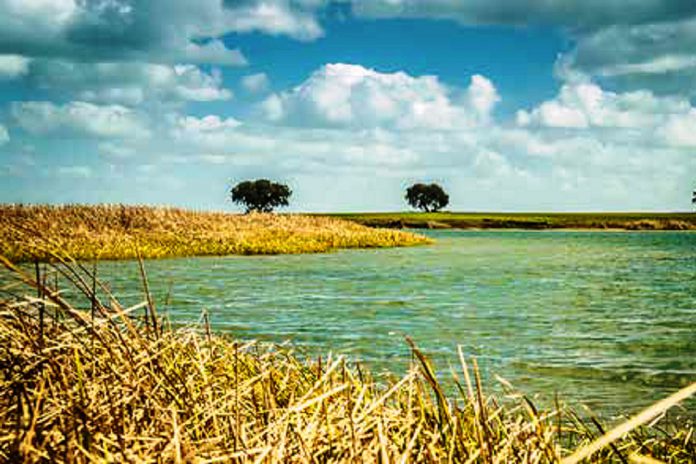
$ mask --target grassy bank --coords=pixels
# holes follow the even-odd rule
[[[407,212],[409,213],[350,213],[325,215],[329,217],[345,219],[372,227],[403,228],[449,228],[508,229],[512,228],[523,229],[614,229],[637,230],[696,230],[696,213],[685,212],[681,213],[476,213],[452,213],[448,212],[428,213]]]
[[[425,355],[413,347],[414,366],[406,376],[376,382],[369,373],[347,364],[341,356],[307,360],[284,347],[261,346],[242,342],[212,333],[207,325],[174,330],[157,315],[156,307],[147,293],[142,304],[124,309],[90,271],[77,265],[59,265],[25,273],[4,262],[21,281],[5,287],[0,297],[0,440],[0,462],[392,462],[575,463],[588,454],[593,462],[686,463],[696,459],[693,424],[671,421],[660,415],[696,389],[695,384],[617,430],[558,405],[553,411],[539,411],[527,398],[513,392],[502,398],[485,394],[475,361],[461,357],[458,368],[451,371],[460,393],[447,395]],[[53,272],[70,283],[69,293],[55,287]]]
[[[250,215],[187,211],[183,209],[112,205],[90,206],[63,206],[59,207],[0,205],[0,253],[16,262],[35,259],[51,259],[51,252],[57,250],[76,259],[130,259],[136,257],[138,249],[144,258],[159,258],[196,255],[265,254],[322,252],[340,248],[362,248],[403,246],[427,243],[428,239],[413,234],[390,230],[377,230],[340,219],[291,215],[254,214]]]

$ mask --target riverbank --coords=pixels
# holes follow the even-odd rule
[[[657,230],[696,230],[696,213],[687,212],[671,213],[480,213],[476,212],[468,213],[447,212],[429,213],[406,212],[408,213],[341,213],[322,215],[323,216],[348,220],[371,227],[402,229],[403,228],[422,229],[524,229],[540,230],[553,229]]]
[[[204,321],[200,326],[175,329],[157,315],[156,306],[147,292],[142,303],[125,309],[87,269],[69,265],[25,275],[6,261],[5,265],[23,282],[0,290],[0,385],[0,461],[15,462],[381,462],[476,462],[575,463],[590,455],[593,462],[692,462],[696,454],[692,422],[675,421],[668,410],[696,390],[693,384],[617,428],[557,404],[553,410],[540,410],[527,398],[508,387],[508,397],[489,396],[483,388],[476,360],[461,356],[452,381],[459,387],[457,395],[447,394],[426,355],[412,345],[413,367],[405,376],[378,379],[340,357],[308,359],[292,352],[291,348],[259,345],[215,334]],[[60,270],[65,287],[55,288],[53,274]]]
[[[430,239],[408,232],[372,228],[336,218],[313,217],[300,215],[252,214],[248,215],[192,211],[183,209],[142,206],[102,205],[40,206],[0,205],[0,254],[15,262],[54,259],[56,253],[80,260],[102,259],[107,260],[136,258],[139,254],[144,258],[158,258],[217,255],[256,255],[314,253],[346,248],[370,248],[408,246],[430,243]]]

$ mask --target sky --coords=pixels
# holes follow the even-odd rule
[[[241,210],[228,199],[230,186],[245,179],[266,178],[288,184],[293,191],[289,211],[405,211],[404,190],[414,182],[439,182],[449,194],[451,211],[689,211],[692,190],[696,188],[696,2],[689,0],[0,0],[0,203],[113,203],[172,205],[205,210]]]

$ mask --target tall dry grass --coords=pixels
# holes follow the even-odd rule
[[[377,382],[369,373],[337,356],[307,360],[288,348],[241,342],[212,332],[203,318],[200,326],[174,329],[157,315],[155,303],[146,291],[142,303],[126,309],[96,280],[95,271],[72,261],[24,272],[3,259],[17,280],[4,286],[0,302],[0,462],[337,462],[405,463],[409,462],[512,463],[577,462],[587,454],[593,462],[693,462],[696,457],[693,423],[671,424],[660,418],[665,411],[696,389],[693,385],[617,432],[593,419],[587,420],[559,404],[553,411],[540,411],[529,399],[513,392],[500,399],[485,393],[475,361],[460,357],[458,369],[452,371],[458,394],[447,394],[426,356],[413,346],[413,366],[405,376]],[[70,288],[56,288],[59,281],[69,282]],[[68,289],[75,297],[68,301]]]
[[[404,246],[429,243],[425,237],[405,232],[370,228],[339,219],[290,215],[258,214],[243,215],[141,206],[105,205],[44,206],[0,205],[0,253],[16,262],[54,259],[54,251],[78,259],[134,259],[139,252],[143,258],[157,258],[202,255],[306,253],[328,251],[340,248],[362,248]]]

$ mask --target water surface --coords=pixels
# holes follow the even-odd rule
[[[196,321],[205,307],[215,328],[243,338],[281,342],[289,339],[315,353],[338,352],[391,371],[402,371],[409,361],[409,351],[402,337],[407,334],[436,359],[442,372],[457,362],[456,349],[460,344],[467,355],[476,355],[488,378],[498,373],[522,390],[549,400],[557,390],[567,401],[584,403],[602,413],[635,410],[696,379],[696,232],[471,231],[429,231],[438,240],[434,246],[378,250],[355,250],[319,255],[170,259],[146,263],[155,296],[161,301],[171,291],[168,313],[174,321]],[[100,264],[100,275],[110,281],[117,295],[139,298],[140,286],[135,263],[114,262]]]

